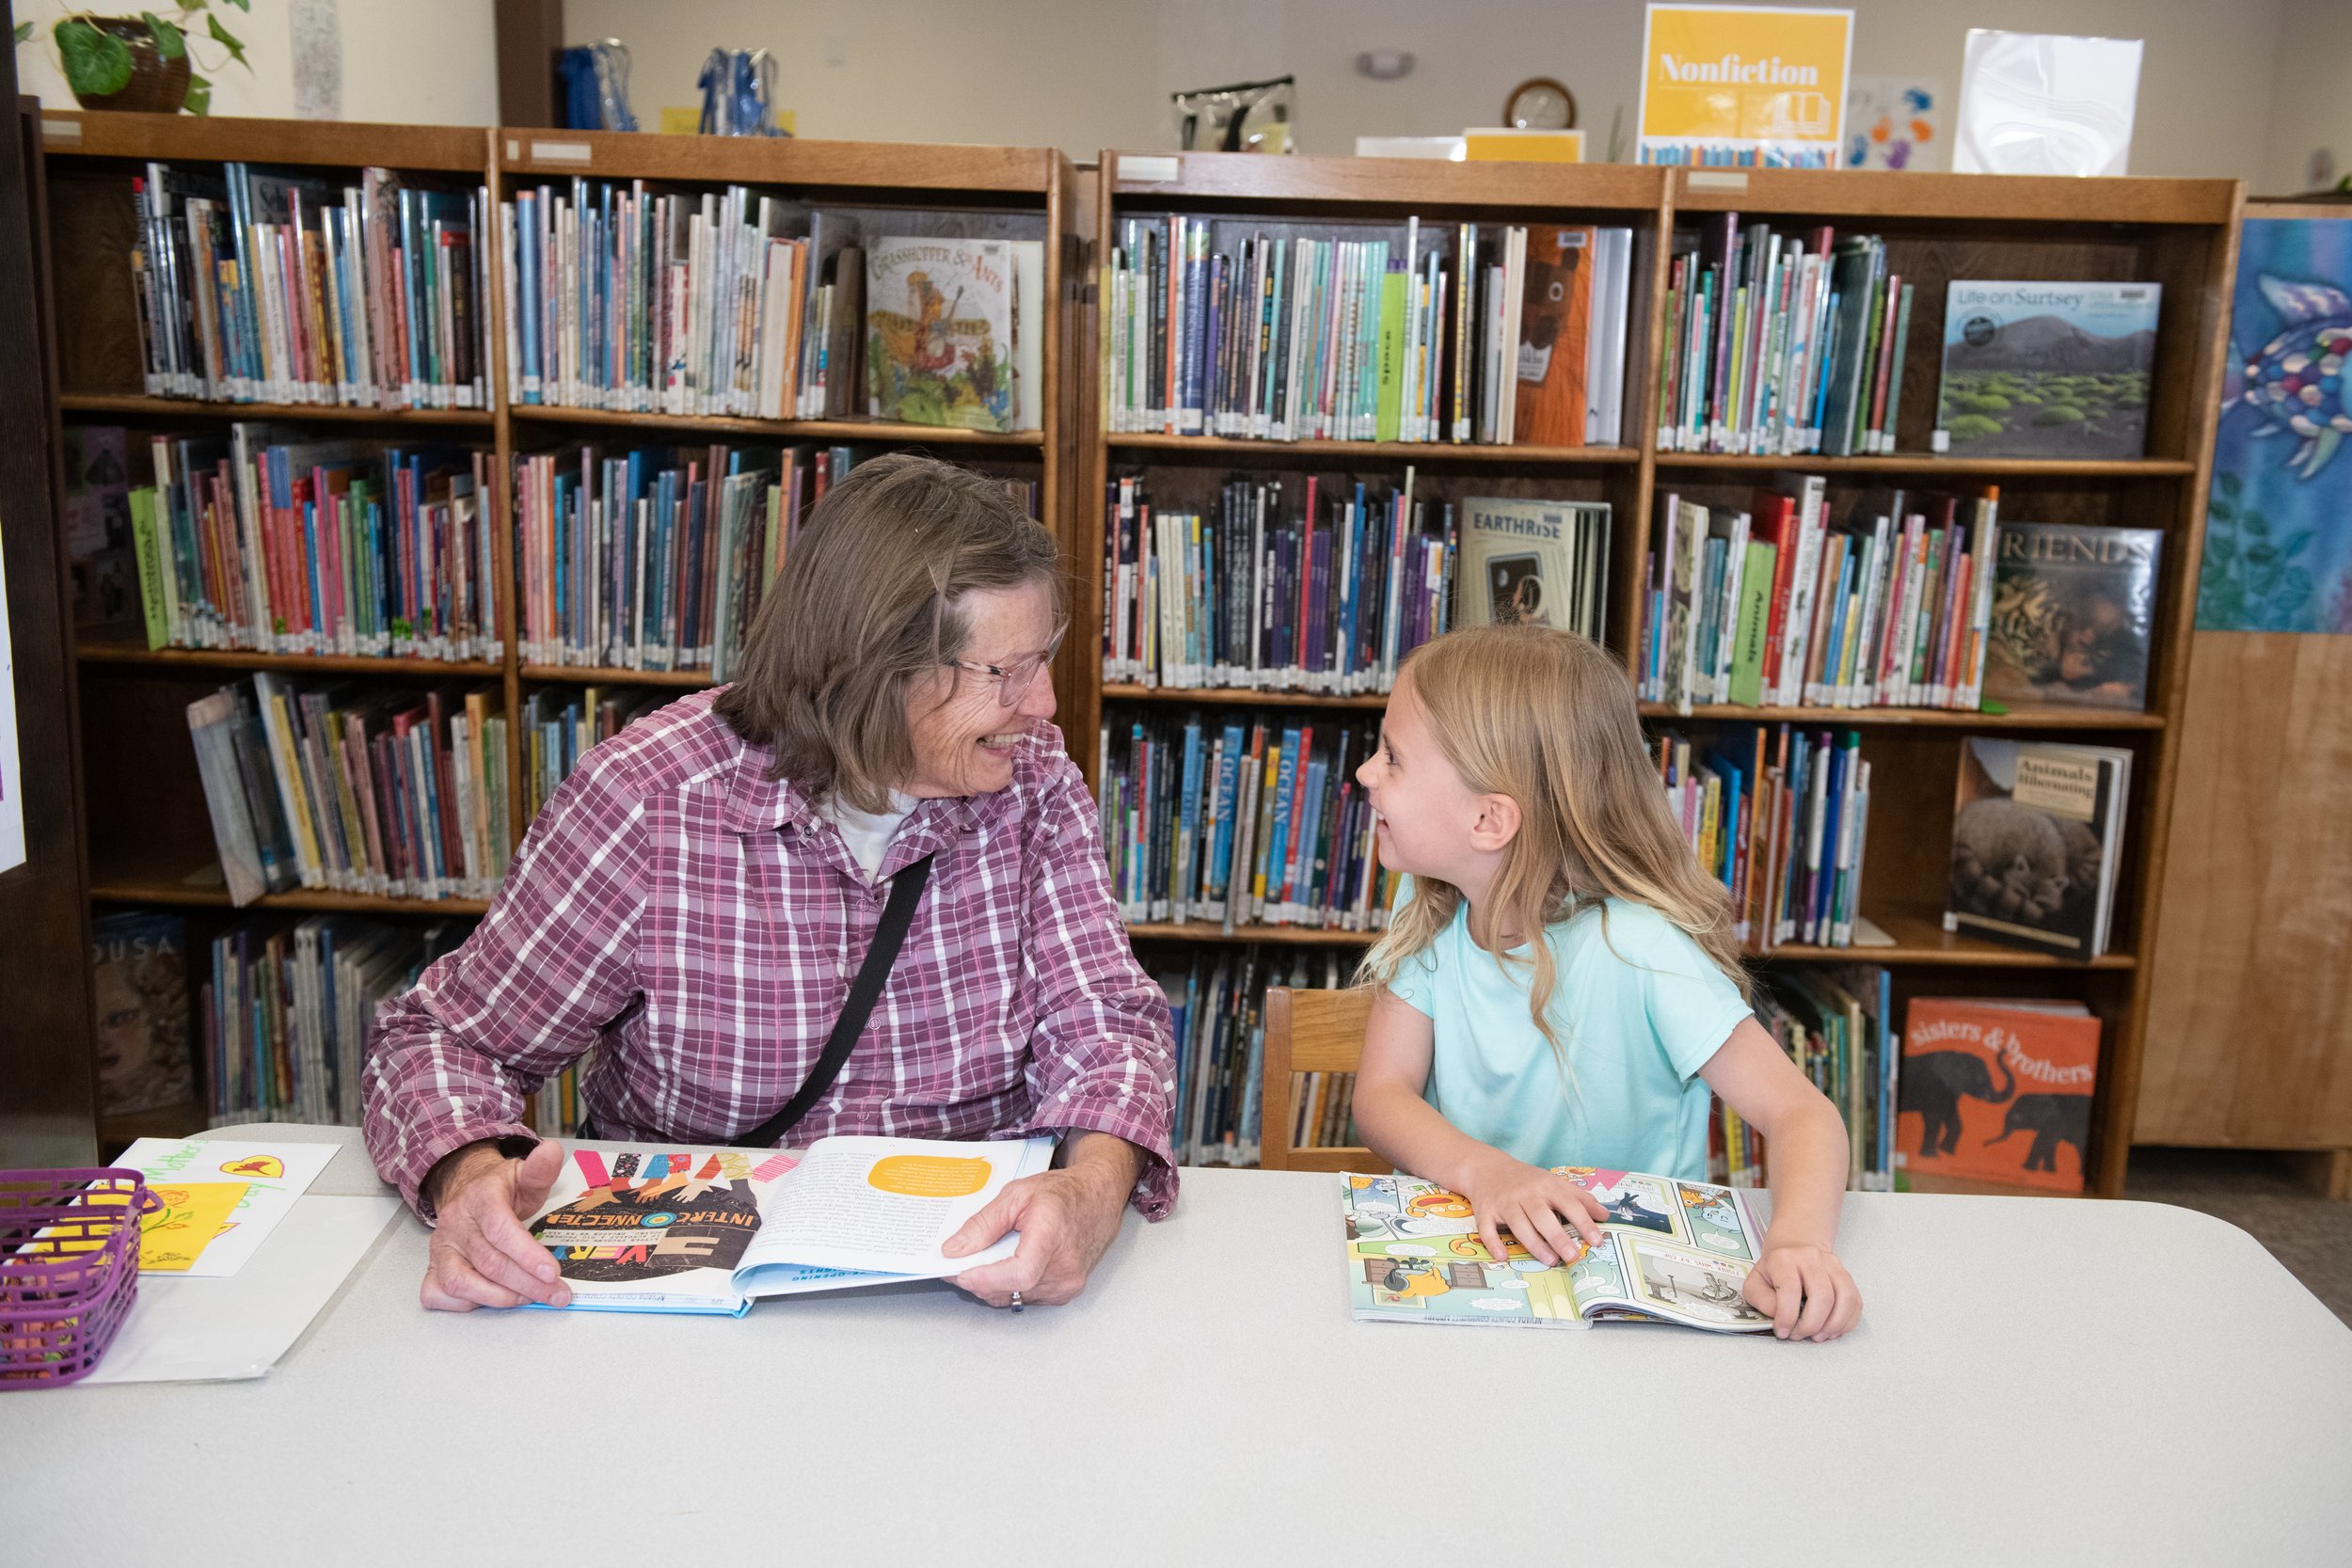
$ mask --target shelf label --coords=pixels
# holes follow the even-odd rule
[[[532,162],[585,165],[593,161],[593,150],[589,144],[575,142],[539,141],[535,140],[531,143],[531,158]]]
[[[1123,155],[1118,160],[1117,178],[1121,182],[1146,183],[1172,182],[1180,179],[1181,160],[1174,155]]]
[[[1718,190],[1743,193],[1748,189],[1748,178],[1746,172],[1737,171],[1692,169],[1685,174],[1686,188],[1692,190]]]
[[[42,136],[45,142],[61,143],[79,143],[82,139],[84,126],[77,120],[60,118],[44,118],[41,121]]]

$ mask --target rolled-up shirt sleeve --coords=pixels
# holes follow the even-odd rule
[[[1169,1007],[1160,988],[1136,960],[1112,894],[1093,803],[1074,765],[1058,754],[1050,765],[1030,826],[1029,935],[1025,958],[1040,1005],[1027,1072],[1035,1107],[1031,1132],[1092,1130],[1114,1134],[1144,1150],[1148,1162],[1132,1196],[1135,1206],[1150,1220],[1171,1213],[1178,1185],[1172,1152],[1173,1045]]]
[[[527,1096],[594,1045],[603,1025],[628,1008],[636,994],[634,947],[644,901],[643,808],[604,758],[592,752],[537,816],[484,921],[461,946],[429,965],[415,988],[381,1006],[364,1073],[364,1137],[379,1173],[429,1220],[419,1186],[439,1159],[474,1140],[532,1134],[521,1119]]]

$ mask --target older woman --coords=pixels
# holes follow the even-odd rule
[[[422,1301],[452,1310],[568,1299],[550,1259],[522,1224],[545,1201],[562,1156],[519,1123],[525,1094],[596,1046],[583,1095],[598,1134],[618,1139],[727,1143],[766,1122],[809,1084],[900,872],[929,858],[928,879],[868,1024],[789,1137],[862,1132],[951,1139],[1063,1132],[1057,1168],[1012,1184],[949,1243],[950,1254],[974,1252],[1018,1228],[1016,1255],[963,1273],[955,1283],[995,1307],[1066,1301],[1076,1294],[1115,1233],[1127,1200],[1156,1220],[1172,1206],[1168,1009],[1121,932],[1090,800],[1059,741],[1048,666],[1061,633],[1055,545],[990,479],[923,458],[897,454],[861,465],[818,505],[752,630],[739,680],[661,709],[590,752],[537,817],[480,928],[381,1013],[366,1075],[366,1140],[379,1168],[435,1226]]]

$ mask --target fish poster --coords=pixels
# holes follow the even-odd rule
[[[2344,373],[2352,349],[2352,218],[2260,218],[2242,224],[2221,411],[2217,432],[2196,620],[2199,630],[2352,634],[2352,451],[2341,450],[2352,426],[2352,381]]]

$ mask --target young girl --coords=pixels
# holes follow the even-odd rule
[[[1847,1171],[1847,1134],[1838,1116],[1751,1015],[1725,890],[1705,875],[1677,829],[1641,737],[1632,689],[1620,666],[1592,641],[1561,630],[1514,625],[1460,630],[1419,648],[1403,669],[1383,721],[1382,745],[1357,773],[1377,815],[1380,861],[1409,877],[1387,933],[1365,959],[1365,983],[1378,986],[1355,1093],[1355,1117],[1370,1148],[1400,1169],[1443,1184],[1470,1201],[1487,1248],[1501,1257],[1500,1226],[1548,1264],[1598,1238],[1599,1201],[1547,1167],[1573,1164],[1705,1180],[1709,1087],[1770,1141],[1773,1219],[1744,1293],[1782,1338],[1836,1338],[1858,1320],[1861,1297],[1833,1249]]]

